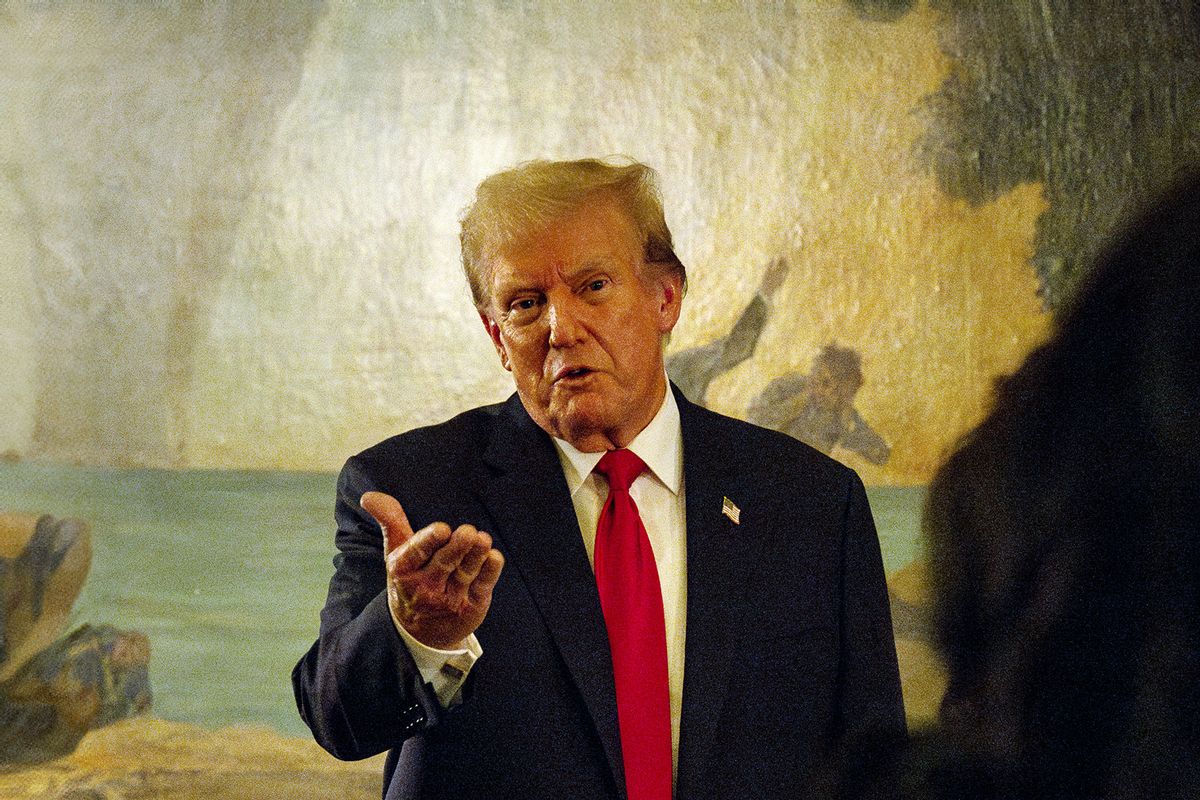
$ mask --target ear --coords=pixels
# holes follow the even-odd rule
[[[670,333],[678,321],[681,312],[682,300],[682,282],[680,276],[672,271],[666,271],[657,279],[658,289],[658,302],[659,332],[664,335]]]
[[[499,326],[486,312],[478,311],[479,317],[490,337],[500,359],[502,365],[504,369],[511,372],[511,367],[505,346],[501,338]]]

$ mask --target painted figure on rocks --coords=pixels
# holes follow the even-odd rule
[[[666,358],[666,369],[671,379],[691,401],[704,405],[709,384],[716,378],[752,356],[769,316],[771,299],[786,277],[789,265],[784,257],[773,259],[767,269],[759,289],[752,301],[744,310],[728,334],[706,344],[678,352]]]
[[[853,401],[864,381],[860,356],[854,349],[830,343],[817,354],[808,373],[793,372],[775,379],[752,401],[747,414],[748,421],[786,433],[829,455],[837,446],[852,451],[874,464],[881,465],[887,462],[891,450],[885,441],[863,418],[854,406]]]

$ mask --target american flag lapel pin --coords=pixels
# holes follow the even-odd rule
[[[722,514],[729,518],[735,524],[740,524],[740,508],[727,497],[723,497],[722,510]]]

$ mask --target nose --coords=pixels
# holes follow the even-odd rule
[[[578,315],[578,311],[572,297],[551,299],[548,304],[549,342],[552,347],[559,348],[568,347],[581,341],[585,334],[585,330]]]

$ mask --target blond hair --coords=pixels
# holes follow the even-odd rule
[[[484,311],[489,300],[487,285],[492,261],[500,254],[561,216],[575,210],[591,197],[602,192],[611,194],[634,223],[642,240],[645,264],[658,266],[679,276],[682,288],[686,289],[686,270],[674,252],[672,237],[665,221],[656,171],[631,159],[582,159],[570,161],[532,160],[492,175],[478,185],[474,199],[460,217],[460,239],[463,267],[477,308]]]

